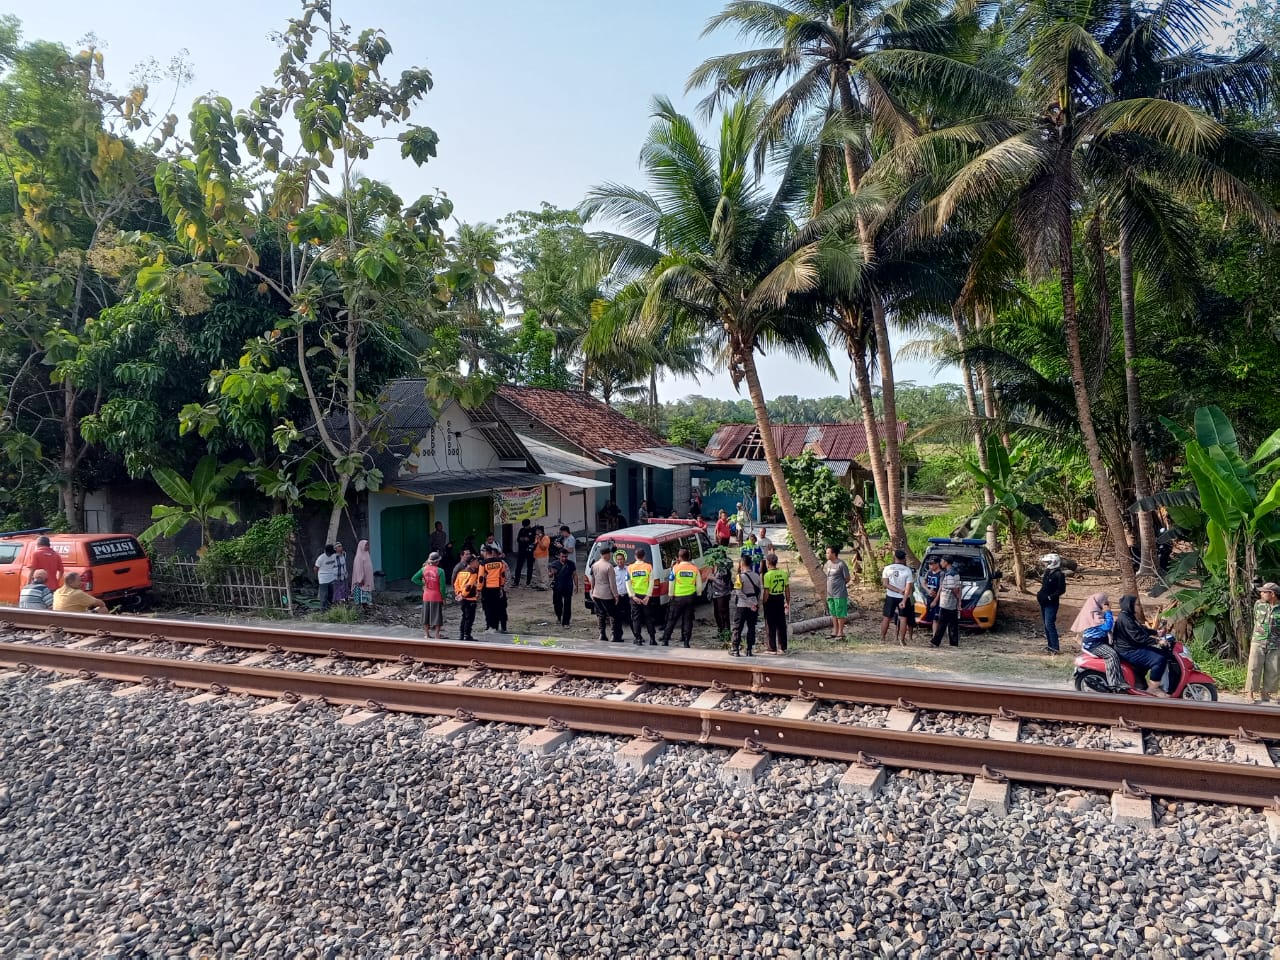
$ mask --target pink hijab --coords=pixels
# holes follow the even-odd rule
[[[1103,606],[1108,602],[1108,596],[1104,593],[1095,593],[1087,598],[1079,613],[1071,624],[1070,631],[1082,634],[1086,629],[1103,624],[1104,614]]]
[[[352,571],[352,583],[369,590],[373,589],[373,569],[368,539],[359,541]]]

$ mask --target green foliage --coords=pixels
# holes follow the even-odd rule
[[[1167,579],[1178,586],[1171,593],[1174,603],[1168,615],[1191,620],[1196,638],[1235,658],[1247,647],[1251,621],[1253,583],[1259,572],[1273,573],[1280,568],[1280,478],[1272,480],[1280,471],[1280,428],[1274,432],[1246,459],[1229,418],[1217,407],[1202,407],[1196,411],[1191,432],[1171,422],[1165,424],[1184,445],[1185,468],[1193,489],[1168,491],[1155,495],[1150,502],[1135,504],[1134,509],[1166,508],[1174,523],[1195,538],[1196,550],[1181,557]]]
[[[239,519],[231,501],[223,499],[222,495],[233,479],[240,474],[244,466],[240,460],[218,467],[216,458],[211,454],[202,457],[189,481],[169,468],[157,467],[152,470],[152,478],[174,504],[156,504],[152,510],[153,523],[139,535],[139,540],[148,545],[157,538],[175,536],[189,523],[194,522],[200,527],[202,549],[211,543],[210,526],[214,520],[234,525]]]
[[[787,486],[791,493],[799,520],[815,549],[830,547],[844,549],[851,535],[851,517],[854,506],[852,494],[812,451],[806,451],[798,457],[783,458],[782,467]],[[774,509],[778,508],[775,496]]]
[[[359,622],[360,612],[357,606],[353,604],[334,604],[326,611],[312,613],[306,618],[312,622],[332,624],[353,624]]]
[[[694,450],[701,451],[709,442],[714,431],[718,425],[692,417],[674,417],[668,423],[665,433],[668,443]]]
[[[923,557],[930,538],[949,537],[962,524],[970,519],[967,513],[928,516],[924,515],[909,515],[904,518],[910,551],[915,557]],[[874,537],[883,539],[886,535],[883,519],[878,519],[867,526],[871,535],[871,527],[879,525]]]
[[[915,493],[939,496],[955,496],[975,490],[973,478],[966,468],[964,457],[956,454],[938,454],[925,457],[911,479],[911,488]]]
[[[242,566],[265,570],[274,570],[289,563],[297,522],[291,514],[280,514],[272,517],[256,521],[240,536],[212,543],[198,563],[199,571],[206,583],[218,582],[227,567]]]

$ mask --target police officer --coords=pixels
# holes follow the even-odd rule
[[[653,566],[647,561],[647,550],[643,547],[637,547],[635,554],[636,559],[628,568],[627,592],[630,599],[631,625],[635,645],[642,645],[642,628],[647,628],[650,645],[656,645],[656,625],[661,603],[652,597]]]
[[[677,563],[674,564],[668,577],[671,599],[664,635],[663,645],[669,645],[676,622],[680,622],[683,647],[689,647],[692,635],[695,603],[703,588],[702,580],[699,569],[691,561],[690,551],[686,548],[679,550]]]

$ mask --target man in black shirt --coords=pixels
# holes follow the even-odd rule
[[[526,585],[531,584],[533,565],[534,532],[529,519],[524,519],[516,537],[516,558],[515,562],[513,586],[519,586],[522,568],[526,571],[525,576]]]
[[[552,595],[554,612],[559,623],[567,628],[570,624],[573,601],[579,583],[575,564],[568,550],[561,549],[560,564],[554,575]]]
[[[1045,652],[1052,655],[1059,654],[1059,636],[1056,623],[1061,598],[1066,592],[1065,576],[1061,569],[1061,558],[1055,552],[1040,558],[1045,567],[1045,571],[1040,589],[1037,594],[1037,599],[1041,609],[1047,645]]]

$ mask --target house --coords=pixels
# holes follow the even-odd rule
[[[688,503],[690,467],[710,459],[699,452],[664,445],[661,439],[585,392],[506,386],[471,410],[451,403],[438,415],[431,414],[420,379],[395,380],[386,387],[381,428],[387,436],[385,449],[375,457],[384,477],[380,490],[368,494],[363,508],[374,565],[392,579],[408,576],[422,564],[436,520],[441,522],[458,551],[469,540],[478,546],[490,532],[510,551],[522,519],[546,526],[551,533],[565,524],[578,536],[595,534],[603,522],[610,529],[634,518],[642,497],[666,507]]]
[[[647,500],[654,515],[668,515],[674,510],[685,516],[693,487],[692,472],[711,460],[705,453],[667,444],[649,430],[584,391],[561,391],[525,386],[502,386],[484,406],[525,440],[540,443],[598,464],[597,478],[608,483],[612,517],[594,517],[607,530],[636,520],[641,500]],[[597,527],[589,525],[583,528],[592,533]]]
[[[740,494],[747,493],[756,520],[771,515],[774,486],[768,472],[760,430],[755,424],[733,424],[719,425],[703,451],[712,461],[700,472],[704,488],[721,491],[704,496],[704,512],[712,514],[720,508],[733,513],[737,501],[748,502]],[[869,463],[865,429],[862,423],[830,423],[826,424],[772,424],[772,433],[779,457],[796,457],[807,450],[812,451],[844,484],[869,505],[875,504],[875,493]],[[898,425],[899,444],[904,443],[908,424],[900,421]]]

